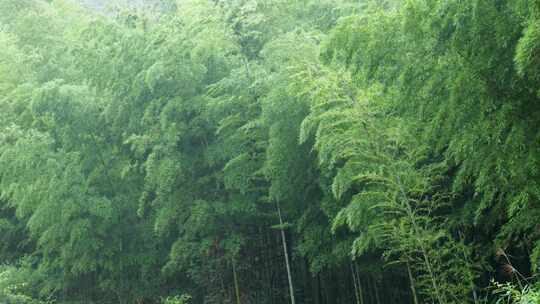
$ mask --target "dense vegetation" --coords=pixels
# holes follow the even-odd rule
[[[93,11],[67,0],[0,0],[0,303],[246,303],[380,304],[385,303],[540,303],[536,277],[540,266],[540,2],[534,0],[208,0],[156,1],[144,7],[111,6],[107,11]]]

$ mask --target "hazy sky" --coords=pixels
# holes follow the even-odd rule
[[[102,9],[109,3],[115,2],[128,3],[132,5],[139,5],[145,2],[149,3],[150,1],[150,3],[153,1],[143,0],[93,0],[74,0],[95,9]]]

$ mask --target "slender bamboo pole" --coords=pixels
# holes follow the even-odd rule
[[[358,284],[354,268],[352,260],[350,265],[351,271],[351,273],[353,278],[354,290],[356,302],[357,304],[361,304],[360,301],[359,291],[358,288]]]
[[[233,259],[232,265],[233,269],[233,276],[235,289],[236,297],[236,302],[237,304],[241,304],[240,290],[239,287],[238,277],[236,269],[236,263]]]
[[[360,275],[357,264],[358,263],[354,262],[354,269],[355,271],[358,284],[359,294],[360,300],[360,304],[364,304],[364,294],[362,286],[362,282],[360,276]]]
[[[423,257],[425,266],[428,273],[429,274],[436,298],[438,303],[442,304],[446,303],[443,298],[440,291],[438,283],[436,282],[435,275],[431,261],[426,248],[420,239],[418,243],[421,253]],[[416,216],[410,204],[410,201],[399,176],[397,178],[399,189],[401,193],[404,204],[404,208],[409,219],[412,225],[413,231],[416,235],[420,235],[420,229],[416,220]]]
[[[408,260],[406,263],[409,278],[410,282],[410,286],[413,297],[414,304],[419,304],[416,291],[414,277],[413,277],[409,262]]]
[[[378,287],[377,288],[377,283],[375,279],[373,279],[373,285],[375,293],[376,301],[377,304],[381,304],[380,299]]]
[[[295,304],[295,300],[293,284],[292,279],[291,269],[289,259],[287,245],[284,228],[283,225],[283,221],[279,203],[276,203],[280,224],[281,235],[284,253],[285,260],[288,279],[291,304]]]

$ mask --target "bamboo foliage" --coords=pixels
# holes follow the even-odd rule
[[[114,3],[100,11],[89,10],[72,0],[1,0],[0,5],[0,261],[0,297],[2,303],[256,303],[376,304],[383,303],[486,303],[500,296],[505,302],[534,301],[540,254],[538,225],[540,189],[540,82],[540,8],[536,0],[406,0],[338,0],[138,1],[142,6]]]

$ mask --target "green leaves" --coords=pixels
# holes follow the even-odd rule
[[[34,275],[27,269],[28,265],[23,265],[19,267],[4,265],[0,266],[0,267],[0,300],[6,303],[21,304],[41,304],[46,302],[39,301],[32,292],[32,282],[36,278],[31,276]]]
[[[364,289],[367,302],[409,300],[403,284],[415,285],[422,302],[468,303],[481,280],[475,280],[494,243],[512,251],[525,269],[529,263],[536,272],[540,252],[538,228],[540,189],[539,76],[539,13],[536,1],[434,1],[420,0],[398,1],[220,1],[198,0],[161,3],[165,9],[140,12],[120,7],[103,15],[91,14],[66,1],[6,0],[0,3],[0,148],[0,241],[0,258],[15,262],[29,256],[30,264],[1,271],[0,297],[28,301],[37,296],[76,302],[116,300],[122,304],[155,301],[166,295],[190,292],[195,303],[228,303],[238,296],[242,302],[282,303],[287,296],[281,271],[283,254],[290,255],[295,287],[314,292],[298,292],[299,302],[320,303],[326,298],[347,304]],[[1,289],[19,272],[32,278],[30,288]],[[290,252],[283,253],[276,229],[285,229]],[[279,225],[274,203],[278,203],[287,223]],[[386,257],[387,267],[380,270],[381,256]],[[363,265],[361,277],[355,267],[358,261]],[[400,286],[379,286],[386,281]],[[349,274],[351,259],[357,259]]]
[[[540,77],[537,73],[540,64],[540,60],[537,55],[540,50],[540,22],[535,17],[531,17],[526,28],[525,28],[523,37],[521,37],[517,45],[515,58],[517,70],[520,76],[529,78],[534,81],[538,81]]]

